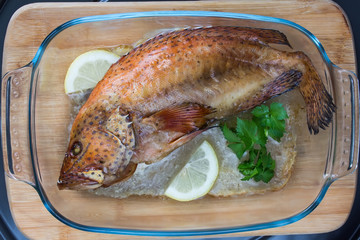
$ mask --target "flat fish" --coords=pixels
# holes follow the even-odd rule
[[[326,89],[308,56],[300,51],[285,51],[274,48],[268,44],[290,45],[285,35],[277,30],[226,26],[212,27],[179,30],[158,35],[132,50],[113,64],[100,82],[95,87],[75,119],[70,134],[70,142],[65,155],[58,182],[59,189],[90,189],[109,186],[117,182],[126,180],[133,174],[138,163],[152,163],[157,162],[177,148],[211,127],[216,126],[225,119],[237,113],[251,109],[269,99],[298,87],[306,105],[307,125],[310,133],[318,134],[320,128],[325,129],[331,121],[336,108],[332,98]]]

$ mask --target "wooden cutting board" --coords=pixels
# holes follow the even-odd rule
[[[322,43],[330,59],[340,67],[348,70],[355,71],[355,60],[352,36],[346,19],[337,5],[327,0],[242,0],[240,1],[212,1],[186,2],[162,2],[112,3],[42,3],[28,5],[18,10],[14,15],[8,28],[4,48],[4,57],[3,73],[18,68],[28,63],[34,56],[43,39],[57,26],[71,19],[84,16],[113,13],[159,10],[211,10],[263,15],[287,19],[301,25],[311,31]],[[45,208],[35,190],[27,184],[9,179],[7,181],[9,200],[14,218],[20,230],[27,236],[32,239],[132,239],[141,237],[110,235],[80,231],[67,226],[54,218]],[[356,173],[337,181],[331,186],[322,202],[310,215],[295,223],[282,227],[259,231],[234,234],[225,236],[275,235],[280,234],[298,234],[328,232],[339,228],[346,220],[352,207],[356,185]]]

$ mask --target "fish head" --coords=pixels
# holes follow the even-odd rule
[[[133,165],[128,166],[133,153],[133,151],[124,145],[118,136],[117,136],[105,128],[87,126],[89,127],[82,127],[71,139],[67,151],[65,155],[58,182],[57,184],[59,189],[74,189],[78,190],[87,189],[94,189],[103,186],[108,186],[120,179],[132,174],[135,170]]]

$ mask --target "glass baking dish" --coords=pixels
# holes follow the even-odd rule
[[[104,15],[79,18],[65,23],[53,30],[44,40],[33,59],[28,65],[5,74],[2,79],[1,126],[2,148],[6,174],[11,178],[26,182],[35,188],[47,209],[58,219],[69,226],[83,230],[97,232],[136,235],[161,236],[191,236],[229,233],[264,229],[286,225],[299,220],[313,211],[323,198],[328,188],[335,180],[353,172],[357,167],[359,143],[359,103],[358,80],[354,73],[339,68],[330,61],[318,39],[304,28],[290,21],[268,17],[242,14],[198,11],[157,11]],[[75,57],[86,51],[98,48],[105,48],[122,44],[132,44],[148,33],[163,29],[221,25],[226,26],[241,26],[274,29],[281,31],[286,35],[293,49],[305,52],[311,59],[326,87],[332,96],[337,107],[333,120],[328,129],[314,136],[305,131],[299,131],[297,138],[297,156],[292,176],[287,184],[282,190],[258,195],[216,198],[208,196],[192,202],[179,202],[169,199],[133,196],[125,199],[117,199],[92,195],[86,192],[76,191],[59,191],[56,185],[68,140],[68,127],[70,123],[70,100],[64,92],[64,78],[69,65]]]

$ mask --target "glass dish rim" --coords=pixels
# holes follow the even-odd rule
[[[309,31],[303,27],[291,21],[284,19],[272,17],[248,14],[225,12],[205,11],[174,10],[170,11],[157,11],[135,12],[88,16],[78,18],[65,22],[56,28],[43,40],[34,57],[28,65],[32,67],[30,87],[29,108],[29,120],[28,124],[29,130],[30,154],[34,175],[35,184],[33,186],[38,193],[42,202],[46,208],[56,219],[65,224],[76,229],[93,232],[142,236],[170,237],[199,236],[225,234],[266,229],[284,226],[298,221],[312,212],[320,203],[324,197],[329,187],[336,179],[331,179],[327,177],[319,193],[315,199],[308,207],[296,214],[287,218],[268,222],[234,227],[213,229],[183,230],[151,230],[131,229],[113,228],[90,226],[77,223],[66,218],[56,210],[46,196],[45,191],[41,185],[34,160],[35,156],[33,150],[36,149],[36,144],[33,144],[32,126],[33,122],[32,117],[33,100],[31,96],[34,91],[32,87],[36,86],[33,82],[36,69],[48,45],[55,36],[62,31],[72,26],[84,23],[113,20],[153,17],[216,17],[236,19],[253,20],[265,22],[277,23],[292,27],[306,35],[316,46],[327,65],[335,66],[328,57],[320,41]]]

